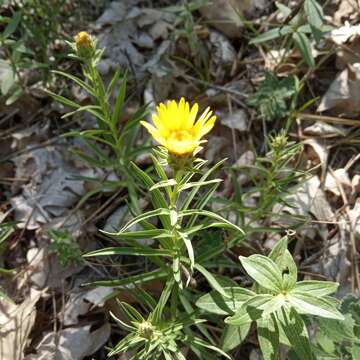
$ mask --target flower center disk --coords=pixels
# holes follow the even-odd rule
[[[187,130],[178,130],[171,132],[169,137],[171,140],[182,141],[187,141],[192,140],[193,137],[191,133]]]

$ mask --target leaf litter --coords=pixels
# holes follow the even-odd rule
[[[11,212],[28,242],[23,260],[25,271],[15,280],[25,299],[12,304],[1,300],[0,339],[4,359],[37,359],[80,360],[92,355],[105,345],[110,336],[110,326],[106,317],[97,322],[92,320],[93,311],[107,314],[107,298],[115,293],[113,288],[81,289],[77,279],[87,280],[103,276],[108,270],[105,265],[96,271],[91,263],[61,267],[57,254],[49,251],[48,230],[66,228],[83,250],[95,249],[99,240],[93,237],[95,226],[89,223],[85,230],[82,225],[92,208],[77,210],[76,205],[87,190],[88,183],[78,176],[96,178],[104,175],[100,169],[84,167],[66,155],[63,149],[72,143],[67,140],[44,145],[43,140],[49,136],[49,123],[42,128],[37,125],[13,133],[8,153],[20,151],[12,160],[15,180],[7,190],[6,196],[11,204]],[[111,75],[117,67],[129,67],[134,78],[139,82],[137,90],[151,106],[160,101],[192,94],[199,97],[203,104],[217,104],[219,119],[216,131],[209,140],[210,145],[206,150],[205,157],[211,164],[227,155],[232,165],[239,171],[235,181],[246,189],[257,174],[256,170],[244,172],[240,170],[255,165],[256,153],[255,148],[265,149],[263,132],[277,126],[254,121],[255,114],[259,109],[248,108],[247,97],[255,92],[264,77],[264,68],[277,73],[278,93],[284,93],[280,106],[283,111],[293,93],[282,85],[289,74],[299,73],[295,62],[300,58],[297,52],[288,53],[284,48],[247,50],[245,36],[249,35],[244,19],[253,19],[256,25],[280,15],[266,1],[219,1],[199,8],[199,14],[207,21],[199,26],[209,59],[209,67],[213,84],[205,79],[197,80],[192,68],[173,58],[179,57],[191,62],[194,60],[179,40],[174,40],[176,13],[163,7],[157,8],[144,7],[144,1],[112,1],[92,25],[98,38],[100,47],[106,47],[105,57],[98,66],[102,74]],[[357,163],[350,169],[343,164],[348,155],[333,156],[339,140],[346,141],[352,130],[351,126],[337,124],[335,119],[343,117],[357,117],[360,112],[359,77],[359,60],[355,54],[359,48],[359,19],[354,0],[342,0],[332,18],[338,27],[330,32],[328,40],[337,46],[334,60],[338,74],[321,84],[322,92],[314,91],[322,97],[317,103],[317,112],[334,120],[334,124],[316,120],[309,126],[298,123],[297,134],[291,134],[296,139],[304,137],[303,161],[306,168],[315,168],[312,177],[291,188],[286,198],[287,204],[277,205],[272,209],[275,215],[271,220],[271,225],[289,227],[292,215],[307,218],[304,226],[298,229],[296,236],[304,239],[304,248],[299,250],[302,255],[309,254],[300,264],[301,268],[340,282],[339,296],[351,291],[352,266],[350,250],[350,237],[360,238],[360,217],[358,167]],[[48,327],[36,331],[41,334],[34,339],[32,335],[39,312],[36,305],[49,299],[50,291],[65,299],[54,318],[61,326],[56,331]],[[118,230],[131,215],[130,208],[122,203],[113,207],[101,219],[101,228],[110,231]],[[264,247],[270,249],[278,239],[269,235],[264,240]],[[224,179],[228,187],[222,192],[231,196],[234,191],[230,179]],[[252,246],[258,246],[260,237],[251,235],[250,240]],[[279,214],[289,214],[289,223],[281,223]],[[246,201],[250,207],[256,204],[256,193]],[[223,211],[223,205],[214,203],[215,211]],[[276,123],[282,114],[276,113],[272,121]],[[95,207],[103,200],[99,197],[94,199]],[[250,357],[261,358],[255,349]],[[230,212],[231,221],[237,221],[234,212]],[[313,249],[320,250],[319,254],[310,255]],[[53,105],[52,111],[64,112]],[[347,206],[347,212],[343,212],[343,206]],[[82,101],[88,99],[80,94]],[[136,266],[145,266],[139,261]]]

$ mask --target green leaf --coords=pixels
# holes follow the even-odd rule
[[[330,354],[334,354],[336,350],[335,343],[328,337],[322,332],[321,331],[316,333],[316,341],[326,353]]]
[[[294,76],[289,76],[281,80],[277,78],[274,74],[267,72],[265,74],[265,78],[260,85],[258,91],[247,99],[248,104],[260,110],[261,115],[267,120],[272,120],[283,117],[287,114],[288,108],[286,100],[291,97],[296,93],[296,88],[297,78]],[[249,170],[253,168],[267,176],[272,176],[266,167],[262,166],[259,162],[269,161],[269,159],[264,159],[258,158],[256,166],[246,166]]]
[[[181,303],[185,310],[188,315],[193,316],[195,311],[192,305],[188,299],[186,295],[188,295],[187,291],[186,290],[181,293],[179,293],[179,296]],[[209,341],[213,343],[213,340],[207,329],[207,327],[202,324],[198,323],[200,324],[196,324],[196,326],[199,330]]]
[[[175,179],[168,179],[166,180],[160,181],[154,185],[149,189],[149,191],[153,191],[153,190],[165,187],[177,185],[177,183]]]
[[[213,196],[218,186],[218,184],[216,184],[209,188],[209,189],[205,194],[196,201],[193,207],[198,209],[201,210],[204,208]],[[194,225],[195,224],[198,217],[198,215],[194,214],[196,215],[191,216],[190,221],[189,219],[188,226],[190,227]]]
[[[279,352],[279,330],[277,322],[276,322],[273,317],[266,319],[259,319],[257,322],[257,332],[260,348],[263,354],[264,360],[278,360]]]
[[[278,258],[281,258],[287,249],[288,245],[288,238],[289,237],[285,236],[279,240],[273,248],[268,256],[270,259],[276,263],[278,263]]]
[[[322,5],[318,4],[316,0],[305,0],[304,5],[304,9],[307,16],[310,24],[317,28],[321,28],[321,27],[323,23],[323,17],[324,15]]]
[[[285,304],[286,306],[286,298],[283,294],[279,294],[275,296],[273,296],[273,297],[270,301],[266,303],[261,307],[263,311],[262,316],[262,317],[266,318],[267,317],[271,314],[276,312],[281,309]]]
[[[12,18],[8,25],[6,27],[1,35],[2,39],[4,40],[8,38],[9,36],[15,32],[20,22],[22,15],[23,14],[19,11],[14,13]]]
[[[278,242],[269,255],[269,258],[275,262],[279,266],[280,270],[284,273],[283,278],[283,289],[288,290],[293,289],[297,281],[297,267],[290,252],[287,249],[288,238],[285,236]]]
[[[115,72],[114,75],[111,80],[108,86],[106,91],[108,99],[110,97],[120,77],[121,71],[119,67]]]
[[[223,351],[215,346],[212,345],[199,338],[195,337],[193,337],[186,343],[190,344],[192,343],[196,345],[199,345],[206,348],[214,351],[220,354],[226,358],[231,360],[231,357],[228,355]]]
[[[253,44],[258,44],[272,40],[276,39],[280,37],[288,34],[292,32],[292,27],[290,26],[282,26],[284,27],[272,29],[260,35],[253,39],[248,43]]]
[[[100,161],[93,158],[87,155],[83,152],[79,150],[72,149],[71,152],[86,162],[96,167],[100,167],[105,168],[112,167],[112,162],[108,161]]]
[[[273,299],[273,296],[268,294],[259,294],[252,297],[248,300],[238,309],[234,315],[225,319],[225,322],[229,324],[236,325],[240,326],[247,323],[258,320],[262,316],[262,312],[263,312],[262,308]]]
[[[278,266],[270,259],[262,255],[257,254],[246,258],[242,256],[239,257],[242,264],[249,276],[255,280],[258,284],[268,290],[276,292],[280,292],[282,288],[282,275],[280,271]]]
[[[287,291],[288,291],[294,288],[297,282],[297,267],[290,252],[286,249],[282,256],[278,258],[276,262],[283,274],[283,283],[282,288]]]
[[[101,108],[99,106],[95,105],[85,105],[87,106],[82,106],[75,110],[67,113],[60,118],[65,119],[69,117],[74,115],[79,112],[87,111],[93,114],[98,112],[97,110],[101,110]],[[99,113],[99,117],[101,117],[101,114]],[[80,134],[82,133],[81,131]],[[68,133],[67,135],[69,136]],[[89,133],[88,131],[87,133]]]
[[[125,337],[108,353],[108,357],[110,357],[121,352],[126,351],[126,349],[130,346],[132,346],[138,343],[144,342],[144,338],[142,338],[133,333],[131,333]]]
[[[127,72],[125,72],[125,73],[122,80],[118,95],[116,101],[114,109],[111,120],[113,124],[116,124],[117,123],[120,116],[121,111],[125,100],[126,91],[127,77]]]
[[[10,66],[5,68],[4,69],[2,73],[1,86],[1,94],[5,96],[7,95],[15,83],[16,81],[16,76],[11,67]]]
[[[8,222],[0,223],[0,245],[6,241],[15,231],[15,227],[16,223],[15,221],[10,221],[12,222]]]
[[[293,34],[293,39],[297,48],[299,50],[305,61],[310,68],[314,68],[315,66],[315,61],[312,54],[311,47],[309,40],[305,34],[301,32],[296,32],[294,33]]]
[[[137,275],[133,275],[126,278],[114,280],[102,280],[84,284],[84,286],[101,286],[120,287],[124,287],[138,285],[142,284],[156,280],[163,279],[168,277],[168,272],[160,269],[151,272],[143,273]]]
[[[211,184],[218,183],[222,182],[224,180],[218,179],[215,179],[206,181],[191,182],[187,183],[180,186],[179,185],[178,191],[183,191],[194,187],[198,187],[207,185]]]
[[[344,321],[334,320],[335,319],[319,318],[318,321],[321,334],[322,332],[326,337],[331,339],[336,342],[342,342],[345,340],[351,340],[356,338],[356,335],[354,333],[354,327],[356,324],[354,320],[350,314],[344,314],[345,319]]]
[[[223,288],[218,282],[213,275],[202,266],[200,264],[196,263],[194,266],[194,268],[200,272],[206,279],[212,288],[218,292],[225,297],[228,297],[228,295]]]
[[[319,29],[316,27],[312,25],[310,25],[311,33],[312,33],[314,38],[317,43],[319,43],[323,37],[324,35],[324,31]]]
[[[327,281],[306,280],[304,281],[297,282],[296,287],[292,290],[291,294],[302,293],[309,294],[316,297],[317,296],[321,297],[327,295],[334,293],[337,289],[339,285],[338,283]]]
[[[110,315],[124,330],[132,332],[135,330],[136,332],[136,327],[132,326],[127,324],[116,316],[113,312],[109,311]]]
[[[121,136],[125,135],[136,126],[138,125],[139,121],[145,117],[148,111],[148,109],[149,103],[147,103],[138,108],[138,109],[124,125]]]
[[[200,297],[196,302],[196,306],[211,313],[222,315],[227,315],[235,313],[245,302],[256,294],[247,289],[236,287],[224,287],[224,291],[227,295],[227,297],[224,297],[216,291],[212,291],[209,293]]]
[[[110,247],[101,249],[89,252],[81,256],[86,257],[104,256],[117,255],[121,255],[142,256],[159,256],[172,257],[174,253],[169,250],[162,249],[158,249],[135,247]]]
[[[360,359],[360,345],[359,343],[357,344],[352,344],[351,351],[351,355],[353,360]]]
[[[96,95],[93,88],[88,84],[79,78],[73,75],[62,71],[55,70],[51,71],[55,74],[57,74],[69,79],[73,81],[85,90],[91,95],[94,97],[96,97]]]
[[[187,210],[190,205],[190,204],[196,195],[200,188],[199,184],[198,186],[194,186],[191,191],[186,198],[184,202],[181,207],[181,210]],[[200,178],[199,182],[203,182],[214,172],[227,160],[225,158],[217,163],[212,167]]]
[[[301,314],[308,314],[322,317],[335,319],[342,320],[344,319],[343,315],[337,310],[333,303],[330,299],[325,297],[321,298],[321,297],[312,296],[312,294],[295,292],[291,291],[287,296],[288,302]]]
[[[173,275],[175,280],[179,287],[180,288],[182,289],[183,285],[182,287],[181,273],[180,266],[181,262],[180,261],[180,257],[178,253],[173,257],[172,269]]]
[[[222,350],[226,352],[228,352],[232,350],[238,346],[244,341],[248,334],[250,329],[251,323],[247,323],[240,326],[226,325],[224,328],[220,341]]]
[[[276,6],[285,18],[289,16],[291,13],[291,9],[288,7],[278,2],[275,2]]]
[[[131,162],[131,168],[136,176],[146,189],[148,189],[155,185],[155,184],[148,174],[147,174],[138,167],[135,163]],[[155,189],[150,193],[151,197],[152,205],[153,203],[154,208],[167,208],[167,203],[160,191],[159,189]],[[170,221],[169,216],[160,216],[160,219],[165,229],[171,229],[172,227]]]
[[[311,350],[310,343],[308,337],[307,331],[304,323],[301,318],[298,314],[293,308],[291,310],[282,308],[282,311],[277,314],[277,317],[279,321],[279,325],[281,326],[291,345],[296,353],[300,359],[309,360],[315,360]]]
[[[153,228],[148,230],[134,231],[115,233],[108,232],[102,231],[104,233],[109,236],[113,238],[129,240],[134,239],[154,239],[172,237],[172,233],[170,231],[162,229]],[[144,220],[140,220],[140,224],[144,224]]]
[[[136,224],[141,222],[149,218],[164,215],[170,215],[170,210],[166,209],[158,208],[158,209],[146,212],[137,216],[130,221],[116,233],[110,233],[103,231],[102,232],[109,235],[114,235],[119,236],[127,230]]]
[[[244,231],[236,225],[231,223],[231,222],[219,215],[210,211],[199,209],[190,209],[188,210],[184,210],[178,213],[179,218],[196,214],[197,215],[203,216],[217,220],[224,224],[224,225],[230,229],[239,231],[244,235]]]
[[[60,95],[58,95],[48,90],[44,90],[46,93],[52,97],[57,101],[71,107],[75,108],[79,108],[82,107],[78,104]]]
[[[113,165],[113,161],[112,160],[104,150],[98,145],[92,142],[85,138],[80,139],[85,143],[85,145],[89,148],[106,164]]]
[[[161,322],[165,306],[171,294],[174,285],[174,281],[175,280],[172,279],[168,280],[165,287],[162,292],[159,300],[154,311],[151,315],[149,319],[151,323],[158,324],[162,323]]]
[[[141,323],[145,321],[145,320],[141,314],[132,306],[122,301],[118,301],[118,303],[120,306],[125,316],[127,317],[129,321],[134,322],[139,322]]]
[[[192,273],[193,271],[193,270],[195,263],[195,259],[194,252],[193,248],[192,243],[189,237],[186,233],[178,232],[179,235],[183,241],[186,247],[190,262],[190,269]]]

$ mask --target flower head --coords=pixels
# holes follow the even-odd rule
[[[155,334],[155,329],[151,323],[147,321],[145,321],[139,324],[139,326],[138,331],[140,336],[148,340],[151,340]]]
[[[197,114],[199,108],[197,102],[190,108],[189,104],[183,97],[178,104],[174,99],[165,104],[161,103],[156,108],[157,112],[152,115],[154,126],[147,122],[142,121],[141,123],[149,132],[156,141],[167,149],[169,153],[181,156],[188,156],[193,154],[194,150],[198,148],[201,144],[207,140],[201,140],[203,136],[207,134],[214,126],[216,119],[208,107],[196,121]]]
[[[75,37],[75,42],[76,48],[80,56],[87,57],[89,57],[94,53],[95,49],[95,44],[93,39],[90,34],[84,31],[80,31]]]

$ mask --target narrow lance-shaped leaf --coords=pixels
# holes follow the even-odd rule
[[[113,235],[119,235],[134,225],[140,222],[149,218],[164,215],[169,215],[170,211],[168,209],[164,209],[158,208],[160,209],[153,210],[137,216],[126,224],[123,228],[121,228],[119,232],[115,233],[110,233],[103,231],[102,232],[106,234]]]
[[[118,68],[115,72],[113,77],[108,86],[106,91],[108,99],[110,97],[120,77],[121,72],[122,71]]]
[[[212,179],[214,180],[202,181],[194,182],[190,182],[180,186],[179,187],[178,191],[183,191],[194,187],[203,186],[216,183],[222,182],[222,180],[220,179]]]
[[[180,263],[180,258],[179,254],[176,254],[173,259],[172,269],[174,278],[180,289],[182,289],[183,288],[181,278],[181,272],[180,267],[181,261]]]
[[[193,247],[191,241],[189,237],[186,233],[178,232],[179,235],[183,241],[187,250],[190,262],[190,268],[192,274],[193,270],[195,263],[195,259]]]
[[[213,289],[217,291],[226,298],[229,297],[227,293],[225,292],[223,288],[212,274],[208,271],[202,266],[201,265],[196,263],[194,266],[194,268],[200,272],[206,279],[213,288]]]
[[[114,109],[111,120],[113,124],[116,124],[119,118],[124,102],[126,93],[127,73],[126,71],[125,73],[122,80],[122,82],[119,91],[116,101]]]
[[[219,185],[219,183],[216,183],[212,186],[211,186],[207,192],[195,202],[194,207],[195,208],[201,210],[206,206],[214,194]],[[199,215],[197,214],[195,214],[190,217],[188,224],[189,227],[194,226]]]
[[[153,190],[165,187],[172,186],[176,185],[177,183],[175,179],[169,179],[167,180],[159,181],[159,182],[152,186],[149,190],[149,191],[153,191]]]
[[[95,105],[88,105],[80,107],[74,111],[69,112],[65,114],[60,118],[65,119],[74,115],[77,113],[87,111],[89,112],[92,111],[92,113],[97,112],[95,111],[101,110],[99,106]],[[99,116],[101,117],[101,115],[99,112]]]
[[[51,71],[55,74],[63,76],[73,81],[85,90],[91,95],[95,97],[96,96],[93,88],[88,84],[84,81],[77,77],[73,75],[62,71],[55,70]]]
[[[161,269],[156,270],[151,272],[143,273],[137,275],[133,275],[126,278],[113,280],[102,280],[84,284],[84,286],[100,286],[121,287],[134,286],[134,285],[147,283],[148,282],[168,277],[168,272]]]
[[[308,66],[311,68],[315,68],[315,63],[314,58],[312,54],[311,47],[309,40],[305,34],[301,32],[297,32],[293,33],[293,39],[295,43],[296,46],[300,52]]]
[[[147,174],[139,168],[136,164],[132,162],[131,165],[132,171],[133,169],[136,176],[140,181],[147,189],[150,188],[155,185],[155,184],[148,174]],[[151,198],[154,208],[167,208],[167,203],[160,191],[159,189],[156,189],[151,192]],[[164,215],[166,216],[160,216],[161,221],[165,229],[170,229],[172,228],[170,222],[169,216]]]
[[[184,292],[179,294],[180,299],[181,303],[185,310],[188,315],[193,316],[195,311],[192,305],[186,296],[187,294],[185,290]],[[206,326],[205,326],[202,324],[197,324],[196,326],[199,330],[211,343],[215,343],[208,331]]]
[[[210,211],[204,210],[195,209],[192,209],[188,210],[184,210],[180,212],[179,213],[179,218],[196,214],[197,215],[203,216],[217,220],[220,222],[224,223],[229,228],[239,231],[244,234],[244,231],[236,225],[231,223],[231,222],[219,215]]]
[[[188,209],[189,206],[192,201],[196,195],[200,188],[199,184],[198,186],[193,187],[191,191],[187,197],[186,198],[181,208],[181,210],[185,210]],[[199,182],[203,182],[227,160],[225,158],[217,163],[211,168],[200,178]]]
[[[292,32],[292,30],[291,26],[283,26],[285,27],[272,29],[258,36],[250,41],[250,44],[259,44],[268,41],[276,39],[280,37],[288,34]]]
[[[226,358],[231,360],[231,357],[223,351],[215,346],[211,345],[197,337],[193,337],[188,343],[190,344],[193,343],[214,351],[220,354]]]
[[[145,248],[127,247],[109,247],[107,248],[101,249],[86,253],[82,256],[85,257],[106,256],[115,255],[120,255],[141,256],[163,256],[170,257],[174,255],[170,250],[160,249]]]
[[[161,321],[165,306],[171,294],[172,289],[174,285],[174,280],[170,278],[167,282],[165,287],[162,292],[159,300],[154,311],[151,315],[149,320],[153,323],[158,325]]]
[[[75,108],[79,108],[82,107],[78,104],[60,95],[54,93],[48,90],[45,90],[46,93],[52,97],[57,101],[71,107]]]
[[[21,11],[20,11],[13,13],[13,16],[10,21],[1,35],[2,39],[4,40],[14,33],[18,26],[20,22],[22,15]]]

